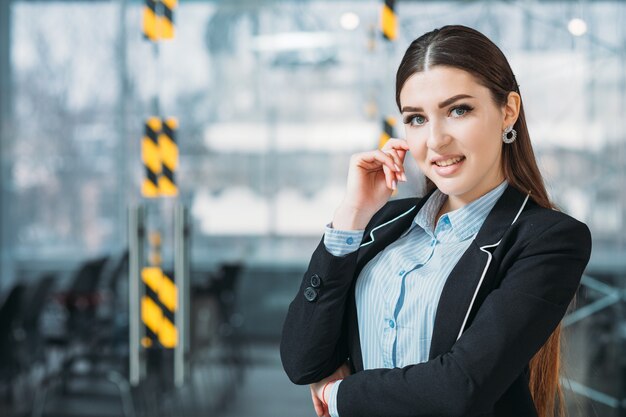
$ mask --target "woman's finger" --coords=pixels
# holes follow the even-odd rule
[[[401,180],[403,173],[403,169],[398,164],[394,162],[394,168],[392,169],[385,165],[383,165],[383,170],[385,174],[387,185],[388,188],[392,190],[396,190],[398,182]],[[395,161],[398,155],[393,155],[393,151],[389,150],[381,150],[384,154],[389,156]]]
[[[391,155],[395,162],[394,167],[396,168],[390,175],[392,179],[396,181],[396,186],[399,181],[406,181],[406,175],[404,174],[404,170],[403,161],[400,159],[395,150],[391,149],[389,150],[383,150],[386,154]]]
[[[380,169],[381,165],[387,166],[391,171],[396,171],[394,159],[390,155],[386,154],[381,150],[373,150],[375,151],[366,152],[360,155],[360,161],[362,162],[362,166],[367,169],[372,170]]]
[[[392,157],[380,150],[370,151],[355,155],[356,166],[357,166],[367,171],[372,172],[378,171],[382,169],[385,175],[385,180],[388,188],[393,190],[393,183],[398,181],[395,174],[397,172],[396,165]]]
[[[394,154],[398,156],[399,160],[397,162],[400,166],[403,163],[406,153],[409,149],[408,143],[403,139],[398,139],[390,138],[385,144],[382,149],[385,151],[390,150],[394,151]]]
[[[400,157],[400,162],[402,162],[406,153],[409,149],[408,143],[402,139],[396,139],[390,138],[385,144],[382,148],[383,151],[394,151],[394,153]]]
[[[388,166],[384,165],[383,166],[383,171],[385,175],[385,181],[388,188],[392,190],[394,189],[394,185],[393,182],[396,181],[396,186],[397,184],[397,180],[395,172],[391,171]]]
[[[405,139],[391,138],[385,142],[384,148],[392,148],[407,151],[409,150],[409,146],[406,140]]]
[[[395,149],[386,149],[388,150],[383,149],[383,153],[384,152],[391,156],[394,160],[395,164],[394,166],[397,168],[396,173],[397,178],[400,179],[404,178],[404,169],[403,160],[404,159],[399,156],[399,151]]]
[[[312,386],[310,388],[314,407],[316,413],[318,417],[323,417],[325,413],[325,408],[323,404],[319,398],[317,396]]]
[[[403,164],[397,153],[394,149],[383,149],[385,148],[381,149],[384,153],[388,155],[392,158],[394,162],[394,166],[397,172],[401,172],[402,170],[402,166]]]

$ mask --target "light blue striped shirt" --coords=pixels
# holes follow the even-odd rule
[[[442,215],[435,226],[435,217],[448,196],[436,189],[416,215],[410,227],[395,241],[389,245],[366,264],[357,279],[355,293],[358,322],[364,369],[402,367],[428,360],[434,321],[440,295],[449,274],[478,232],[487,216],[508,185],[505,179],[501,184],[481,197],[460,208]],[[358,249],[363,237],[363,230],[349,231],[333,229],[327,224],[324,240],[327,250],[335,256],[344,256]],[[330,390],[329,409],[330,417],[339,417],[336,401],[340,380]]]

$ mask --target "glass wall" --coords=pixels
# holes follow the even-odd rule
[[[151,115],[179,118],[180,165],[175,174],[180,193],[178,200],[190,207],[193,238],[192,264],[202,270],[230,260],[268,268],[303,269],[342,197],[350,154],[377,147],[385,116],[400,119],[395,104],[395,71],[408,44],[420,34],[448,23],[466,24],[483,32],[499,45],[508,57],[519,83],[533,144],[551,196],[561,209],[588,224],[594,237],[593,253],[578,303],[583,312],[571,318],[566,329],[571,332],[572,396],[604,416],[617,416],[617,406],[624,397],[623,375],[612,368],[624,343],[620,332],[626,260],[626,3],[616,1],[482,2],[398,1],[399,39],[391,44],[379,35],[380,1],[181,1],[175,10],[176,38],[153,45],[142,36],[143,1],[14,1],[1,5],[0,56],[2,74],[0,166],[0,289],[6,289],[24,276],[52,268],[70,272],[80,261],[127,247],[127,208],[146,201],[140,192],[145,170],[140,159],[144,120]],[[267,272],[268,285],[259,287],[260,306],[284,313],[293,288],[270,296],[277,283]],[[413,175],[395,197],[423,194],[423,179],[409,157],[407,170]],[[606,344],[589,344],[589,333],[603,322]],[[168,201],[151,201],[167,213]],[[395,134],[403,138],[405,129],[397,122]],[[275,336],[280,329],[278,323],[266,331]],[[587,31],[580,37],[581,23],[574,18],[582,19]]]

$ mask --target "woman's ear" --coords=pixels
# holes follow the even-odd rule
[[[521,99],[520,95],[516,92],[513,91],[508,93],[507,101],[503,108],[504,117],[502,131],[509,126],[513,126],[517,119],[518,118],[521,104]]]

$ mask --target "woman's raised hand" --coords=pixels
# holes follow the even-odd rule
[[[406,181],[403,163],[406,153],[409,148],[406,140],[390,138],[382,149],[353,154],[350,160],[346,193],[344,199],[335,212],[332,224],[333,228],[347,230],[363,230],[371,218],[389,199],[392,193],[396,189],[398,181]]]

